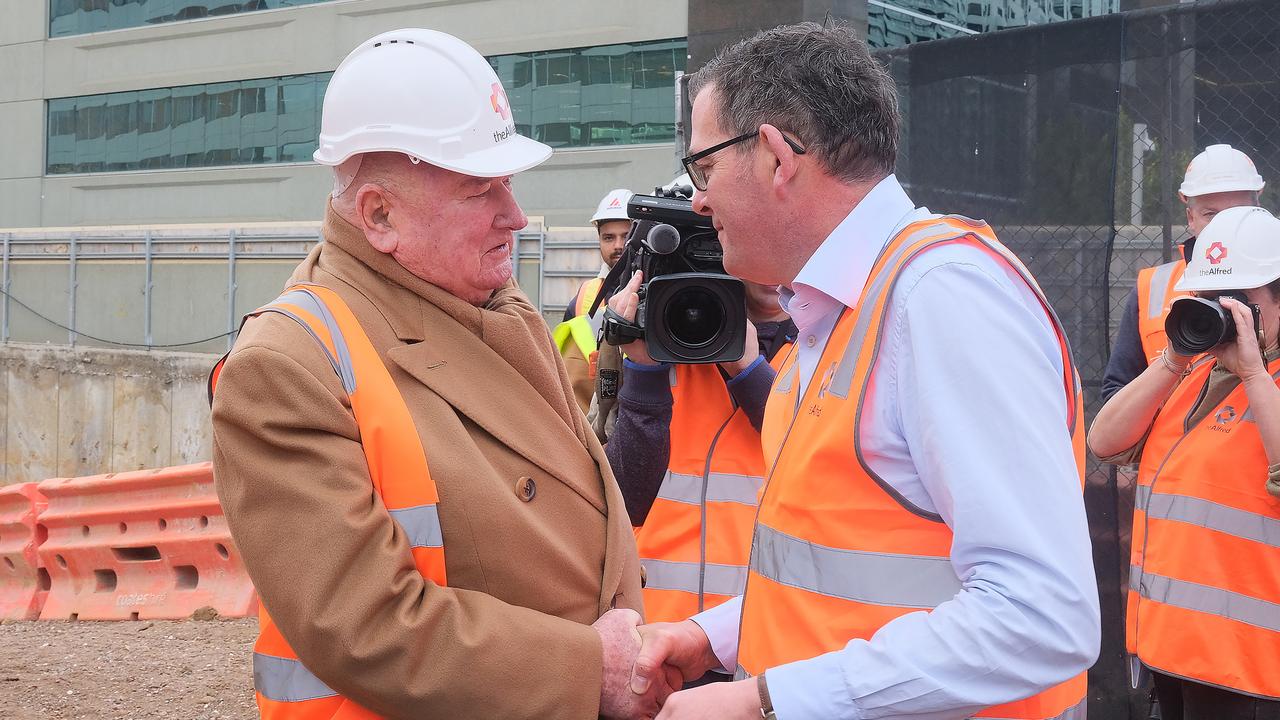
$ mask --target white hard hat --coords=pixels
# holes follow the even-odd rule
[[[357,154],[383,151],[398,152],[439,167],[476,177],[504,177],[540,164],[551,155],[551,147],[517,134],[506,94],[488,61],[471,46],[451,35],[431,30],[410,28],[383,33],[362,43],[346,57],[331,76],[324,98],[319,145],[313,156],[317,163],[336,167]]]
[[[1226,144],[1217,144],[1208,147],[1194,158],[1188,166],[1180,192],[1185,198],[1224,192],[1261,191],[1265,184],[1254,164],[1246,154]]]
[[[1217,213],[1196,240],[1193,254],[1183,277],[1174,288],[1178,291],[1192,292],[1196,291],[1241,290],[1262,287],[1280,278],[1280,220],[1263,208],[1250,206],[1230,208]]]
[[[619,188],[610,191],[600,202],[595,213],[590,220],[594,225],[603,221],[624,220],[629,222],[630,218],[627,213],[627,205],[633,195],[630,190]]]

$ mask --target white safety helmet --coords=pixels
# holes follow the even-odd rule
[[[1280,221],[1263,207],[1231,207],[1216,214],[1195,242],[1194,253],[1182,278],[1174,289],[1185,292],[1252,289],[1265,286],[1280,277]]]
[[[627,213],[627,205],[634,193],[627,189],[618,188],[610,191],[600,202],[595,213],[591,219],[591,223],[597,225],[601,222],[618,220],[629,221],[630,219]]]
[[[1246,154],[1226,144],[1217,144],[1208,147],[1194,158],[1188,166],[1183,183],[1180,188],[1180,194],[1185,198],[1225,192],[1238,192],[1243,191],[1260,192],[1265,184],[1254,164]]]
[[[384,151],[404,153],[413,159],[474,177],[502,177],[526,170],[546,160],[552,153],[551,147],[517,134],[506,93],[488,61],[470,45],[451,35],[427,29],[410,28],[383,33],[362,43],[336,68],[325,93],[318,148],[313,157],[317,163],[337,167],[359,154]],[[345,175],[355,175],[350,162],[338,172],[339,185]]]

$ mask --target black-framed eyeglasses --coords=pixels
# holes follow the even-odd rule
[[[694,186],[697,190],[705,192],[707,179],[705,171],[697,162],[719,151],[741,142],[757,137],[760,131],[756,130],[736,137],[683,158],[682,163]],[[796,154],[805,154],[806,150],[795,141],[783,134],[783,139]]]

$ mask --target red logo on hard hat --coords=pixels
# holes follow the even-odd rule
[[[491,87],[492,91],[490,100],[493,111],[501,116],[505,120],[511,117],[508,100],[505,91],[500,83],[493,83]]]
[[[1227,258],[1228,252],[1226,248],[1219,242],[1215,242],[1206,252],[1205,256],[1212,265],[1217,265]]]
[[[620,198],[614,197],[609,206],[611,208],[621,207]]]

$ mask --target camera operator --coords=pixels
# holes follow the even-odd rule
[[[1280,221],[1260,207],[1236,207],[1219,212],[1201,234],[1177,291],[1195,295],[1174,301],[1167,324],[1168,345],[1148,369],[1114,395],[1099,412],[1088,435],[1089,448],[1104,461],[1121,465],[1139,461],[1126,641],[1135,675],[1144,668],[1154,672],[1156,694],[1164,720],[1280,718],[1280,591],[1280,387]]]
[[[648,621],[680,621],[743,592],[758,493],[763,482],[764,463],[760,435],[764,409],[775,374],[772,362],[781,362],[796,333],[795,326],[779,305],[776,288],[747,282],[747,323],[746,349],[740,361],[715,364],[669,364],[652,362],[642,339],[622,347],[626,354],[616,427],[605,449],[637,532],[637,543],[646,576],[644,598]],[[636,314],[641,277],[639,272],[609,302],[609,308],[631,322]]]

